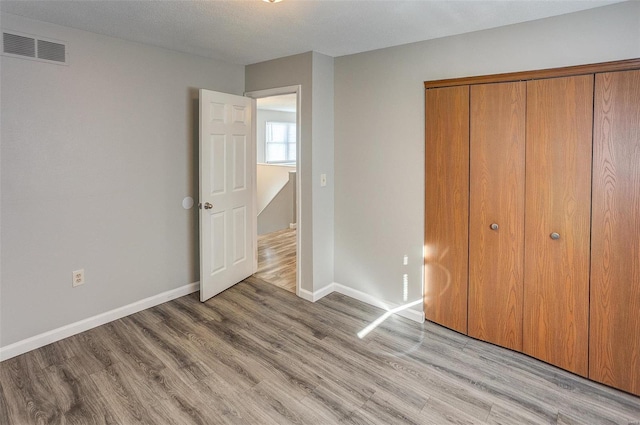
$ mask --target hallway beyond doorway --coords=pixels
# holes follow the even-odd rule
[[[263,235],[258,236],[258,271],[253,275],[267,282],[293,293],[296,293],[296,229],[285,229]]]

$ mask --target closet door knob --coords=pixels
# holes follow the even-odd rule
[[[499,227],[497,223],[492,223],[490,226],[491,229],[494,230],[494,231],[499,229]]]
[[[550,238],[554,240],[558,240],[560,237],[559,233],[554,232],[550,234]]]

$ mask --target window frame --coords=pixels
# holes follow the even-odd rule
[[[264,160],[266,164],[296,164],[297,160],[297,126],[296,122],[274,121],[266,121],[265,124],[264,151]],[[285,160],[269,160],[268,155],[269,149],[268,149],[270,134],[269,127],[274,124],[286,126],[285,134],[286,140],[283,142],[270,142],[273,144],[283,144],[285,147]],[[289,156],[289,150],[292,143],[295,147],[295,158],[291,159]],[[293,127],[293,133],[295,138],[294,142],[291,142],[289,137],[292,131],[291,127]]]

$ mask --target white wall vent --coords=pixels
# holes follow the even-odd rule
[[[29,35],[16,32],[11,32],[3,31],[2,35],[3,55],[14,57],[41,61],[60,64],[67,64],[67,53],[66,44],[58,41]]]

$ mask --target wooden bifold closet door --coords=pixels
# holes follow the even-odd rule
[[[594,75],[527,81],[525,250],[523,338],[523,351],[532,356],[583,376],[588,374],[589,289],[591,194],[591,169]]]
[[[524,226],[525,178],[525,138],[526,82],[521,82],[471,85],[470,149],[469,300],[469,335],[501,346],[522,351],[522,342]]]
[[[640,395],[640,70],[597,74],[595,87],[593,197],[590,326],[590,353],[589,378]]]
[[[425,246],[425,319],[494,344],[515,350],[579,375],[640,396],[640,58],[628,60],[522,72],[426,81]]]
[[[425,99],[426,124],[425,135],[425,200],[425,315],[427,319],[463,333],[467,334],[468,254],[469,151],[469,86],[427,89]]]

